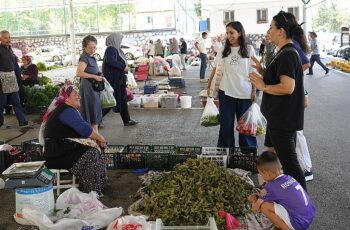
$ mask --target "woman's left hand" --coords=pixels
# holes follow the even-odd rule
[[[262,91],[263,91],[263,90],[265,86],[265,84],[261,75],[260,75],[255,72],[251,72],[250,74],[249,72],[249,79],[252,84],[258,89]]]

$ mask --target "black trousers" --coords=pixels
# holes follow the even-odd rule
[[[128,109],[128,107],[127,103],[122,102],[121,105],[120,113],[122,120],[124,124],[130,121],[130,117]],[[103,117],[109,113],[109,111],[113,108],[108,108],[106,109],[102,109],[102,115]]]
[[[267,128],[265,139],[265,146],[270,147],[274,147],[283,169],[284,173],[291,176],[297,180],[304,189],[306,191],[307,191],[304,173],[303,172],[298,161],[295,146],[296,148],[296,131],[291,131]]]
[[[310,59],[310,63],[309,72],[311,74],[313,74],[313,67],[315,62],[316,62],[326,71],[328,68],[322,63],[320,59],[320,55],[319,54],[317,55],[312,55]]]

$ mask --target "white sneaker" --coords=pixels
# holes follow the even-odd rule
[[[305,180],[305,181],[309,181],[313,180],[313,175],[312,171],[308,172],[310,171],[306,171],[304,172]]]

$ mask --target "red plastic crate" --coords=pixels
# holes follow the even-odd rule
[[[145,74],[138,74],[137,72],[135,77],[137,81],[142,81],[147,80],[148,76],[148,72]]]

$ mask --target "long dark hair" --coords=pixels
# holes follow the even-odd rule
[[[238,52],[240,54],[242,58],[248,58],[247,40],[246,39],[245,31],[242,25],[239,21],[235,21],[228,23],[225,28],[229,27],[233,28],[235,30],[239,33],[241,33],[241,35],[238,39],[238,41],[240,48]],[[231,52],[231,45],[227,37],[226,39],[224,49],[222,55],[223,53],[223,58],[227,57]]]

